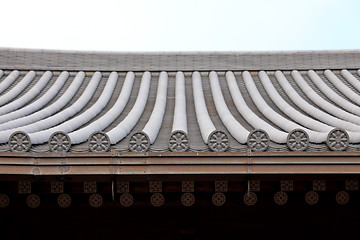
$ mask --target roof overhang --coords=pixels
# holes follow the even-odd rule
[[[274,153],[258,152],[232,153],[228,152],[222,153],[203,153],[197,152],[175,153],[122,153],[118,152],[100,153],[66,153],[62,154],[56,153],[10,153],[0,153],[0,175],[36,175],[53,176],[70,175],[74,176],[79,175],[103,175],[126,176],[167,175],[245,175],[284,174],[288,175],[309,174],[360,174],[360,153],[356,152],[302,152]]]

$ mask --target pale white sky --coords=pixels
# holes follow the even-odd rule
[[[105,0],[99,1],[79,0],[46,1],[38,0],[1,0],[0,24],[1,28],[0,41],[0,47],[77,50],[126,51],[234,51],[281,50],[360,49],[360,0],[272,0],[253,0],[249,1],[235,0],[152,0],[139,0],[119,1]]]

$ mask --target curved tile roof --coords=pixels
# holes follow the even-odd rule
[[[278,59],[277,63],[290,59],[292,63],[281,68],[271,69],[266,63],[262,69],[260,62],[247,69],[222,62],[223,70],[207,65],[200,66],[198,60],[194,60],[193,70],[188,70],[188,67],[180,68],[176,60],[190,58],[191,54],[180,55],[166,54],[143,55],[139,54],[110,54],[108,59],[126,57],[140,60],[144,57],[170,61],[163,69],[149,63],[140,70],[130,71],[122,69],[123,65],[117,71],[103,70],[102,65],[97,68],[84,62],[74,67],[64,66],[41,65],[46,57],[56,57],[60,54],[71,56],[77,53],[31,52],[29,57],[22,60],[15,55],[13,60],[8,60],[17,52],[2,49],[0,55],[0,151],[64,152],[109,151],[113,149],[120,151],[180,152],[225,151],[235,152],[254,151],[356,151],[360,150],[360,110],[359,106],[360,84],[360,71],[354,62],[360,54],[356,51],[351,52],[257,53],[250,57],[270,55],[269,59]],[[297,56],[310,55],[320,62],[325,57],[331,66],[319,70],[319,64],[312,68],[295,62]],[[243,58],[246,63],[248,53],[242,55],[233,53],[205,54],[193,53],[193,59],[204,58]],[[38,66],[36,62],[26,65],[27,61],[33,60],[39,54],[43,57]],[[92,59],[92,65],[104,53],[98,54]],[[82,53],[83,58],[90,54]],[[59,58],[56,64],[63,62]],[[12,61],[17,63],[10,67]],[[339,65],[345,68],[340,71]],[[133,66],[127,70],[134,70]],[[19,55],[26,54],[20,51]]]

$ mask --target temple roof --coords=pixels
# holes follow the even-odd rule
[[[345,151],[360,151],[360,51],[339,51],[210,53],[124,53],[47,51],[16,49],[0,49],[0,151],[27,152],[100,152],[104,151],[131,152],[252,152]]]
[[[271,51],[227,52],[107,52],[71,51],[0,48],[0,66],[4,69],[16,69],[84,71],[154,71],[209,71],[214,70],[219,71],[234,70],[291,70],[295,69],[302,70],[308,70],[341,69],[346,68],[355,69],[359,68],[360,54],[360,50],[302,51]]]

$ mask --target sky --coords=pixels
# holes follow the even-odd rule
[[[299,50],[333,50],[360,49],[360,0],[354,0],[253,0],[249,1],[235,0],[136,0],[123,1],[103,0],[99,1],[83,0],[44,1],[39,0],[1,0],[0,29],[0,47],[43,49],[129,52],[144,51],[150,52],[169,51],[266,51]]]

